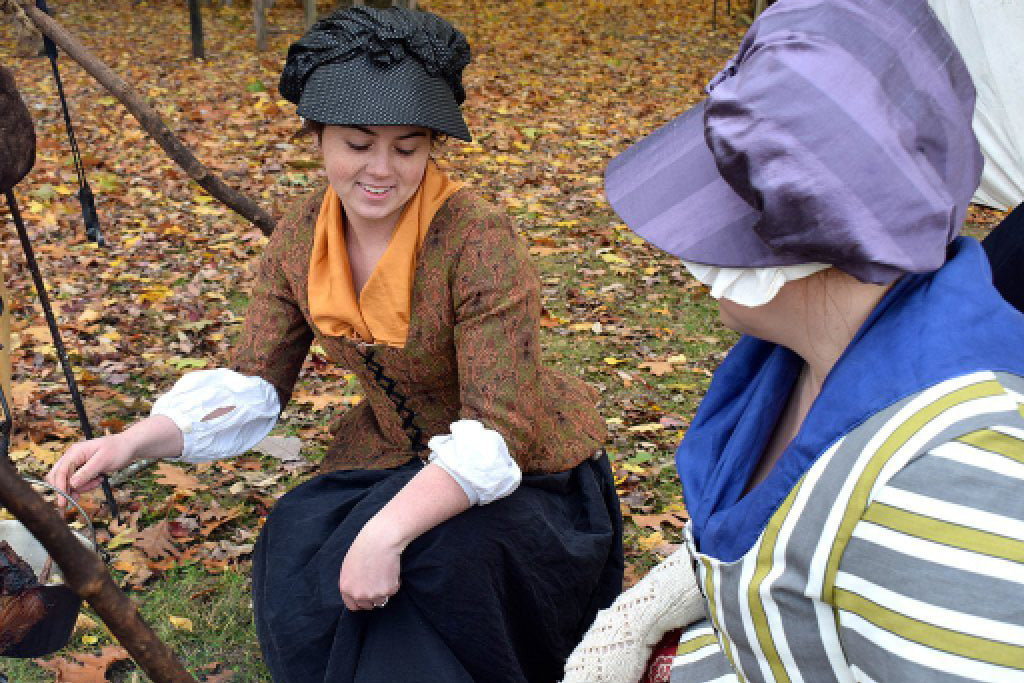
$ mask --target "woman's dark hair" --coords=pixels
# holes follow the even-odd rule
[[[291,137],[295,139],[309,137],[311,136],[316,138],[318,142],[321,141],[325,124],[307,119],[303,119],[301,128]],[[435,130],[430,130],[431,151],[434,151],[449,138],[448,136]]]

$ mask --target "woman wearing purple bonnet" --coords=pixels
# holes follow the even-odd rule
[[[971,126],[976,93],[960,55],[925,0],[781,0],[754,21],[737,54],[711,83],[707,99],[617,157],[607,168],[606,191],[613,208],[637,234],[679,258],[718,301],[722,322],[744,335],[720,366],[675,457],[690,518],[681,548],[602,613],[567,663],[566,683],[640,680],[650,649],[668,629],[682,628],[668,676],[672,683],[1024,681],[1024,316],[997,292],[985,250],[973,239],[958,236],[983,163]]]
[[[465,37],[448,22],[428,12],[354,7],[325,17],[290,48],[279,88],[316,136],[329,182],[302,201],[274,231],[261,262],[231,368],[189,373],[154,404],[152,416],[119,434],[75,445],[56,465],[49,479],[77,493],[95,487],[98,475],[142,458],[175,457],[195,463],[245,452],[270,431],[288,400],[306,355],[314,341],[333,362],[357,375],[365,398],[336,419],[320,474],[282,497],[267,518],[253,556],[253,598],[256,626],[266,666],[277,683],[354,682],[532,683],[558,680],[566,657],[601,607],[607,606],[622,588],[621,522],[609,464],[601,449],[605,433],[593,390],[578,379],[543,366],[539,344],[539,284],[524,243],[509,218],[439,169],[430,158],[440,137],[472,138],[459,108],[465,97],[461,74],[471,55]]]

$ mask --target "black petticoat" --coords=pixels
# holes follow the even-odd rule
[[[345,609],[338,588],[339,568],[350,544],[366,522],[423,467],[416,461],[391,470],[334,472],[318,476],[285,495],[270,514],[254,552],[253,595],[256,624],[265,661],[276,683],[356,682],[360,683],[429,682],[545,683],[560,680],[564,661],[602,607],[608,606],[621,589],[623,566],[620,513],[607,458],[602,455],[564,473],[526,475],[514,494],[488,505],[473,507],[422,535],[408,546],[401,557],[401,588],[383,608],[354,612]]]

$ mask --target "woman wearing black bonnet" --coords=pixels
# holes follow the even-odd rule
[[[48,476],[54,484],[79,493],[97,486],[99,475],[143,458],[174,457],[195,463],[244,453],[270,431],[288,400],[310,346],[317,343],[329,361],[357,375],[365,400],[331,422],[332,439],[317,476],[283,496],[268,516],[253,556],[253,599],[256,627],[267,667],[277,683],[420,681],[515,683],[557,681],[566,657],[596,615],[620,591],[622,575],[621,523],[610,468],[601,446],[606,432],[592,387],[541,364],[539,283],[524,243],[507,216],[440,170],[429,158],[439,137],[472,139],[459,107],[466,98],[461,73],[470,60],[469,44],[451,24],[428,12],[356,7],[327,16],[290,48],[279,88],[315,135],[329,181],[296,206],[274,231],[261,261],[231,367],[189,373],[154,404],[151,416],[119,434],[73,445]]]

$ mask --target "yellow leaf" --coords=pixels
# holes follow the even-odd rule
[[[612,357],[604,357],[604,362],[609,365],[614,366],[628,362],[624,360]]]
[[[55,464],[62,452],[60,443],[52,443],[39,445],[29,442],[28,447],[29,448],[10,452],[10,458],[14,461],[20,461],[30,456],[42,464],[48,466]]]
[[[192,632],[193,630],[193,622],[188,618],[170,615],[168,618],[171,625],[174,629]]]
[[[172,292],[168,287],[161,285],[154,285],[145,288],[140,296],[141,301],[148,303],[153,303],[161,301],[170,296]]]
[[[297,403],[310,405],[314,411],[319,411],[334,407],[340,404],[352,406],[357,404],[362,400],[362,396],[345,396],[329,394],[312,394],[301,391],[295,393],[292,398]]]
[[[91,634],[87,634],[82,636],[82,643],[86,645],[94,645],[99,642],[99,637],[95,635]]]
[[[86,614],[80,613],[77,618],[74,628],[74,632],[86,631],[98,628],[98,623]]]
[[[680,354],[674,355],[667,358],[666,362],[677,364],[686,363],[687,361],[687,356]]]
[[[639,547],[642,550],[650,552],[657,546],[664,542],[664,537],[660,530],[646,537],[641,537],[636,540],[636,543]]]
[[[638,433],[643,433],[663,430],[665,428],[659,423],[644,423],[646,424],[635,425],[628,428],[628,431]]]
[[[78,322],[84,324],[94,322],[99,319],[102,315],[98,312],[90,309],[86,309],[83,313],[78,316]]]
[[[108,550],[113,550],[125,546],[129,546],[134,542],[135,532],[132,530],[127,530],[119,533],[110,540],[106,544]]]

